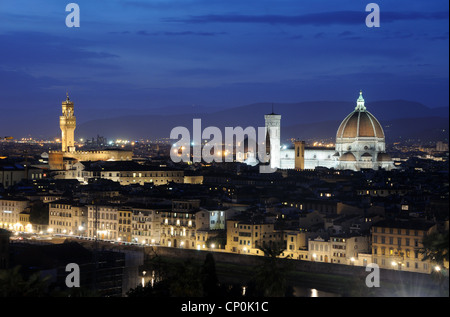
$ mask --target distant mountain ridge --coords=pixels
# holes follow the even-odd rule
[[[76,131],[77,138],[86,138],[100,134],[111,140],[118,138],[135,139],[145,139],[168,138],[172,129],[177,126],[187,127],[192,132],[192,119],[197,118],[202,119],[202,128],[209,126],[216,126],[222,129],[226,126],[234,127],[239,126],[244,127],[251,126],[255,127],[264,126],[264,115],[272,112],[272,103],[257,103],[208,113],[194,110],[191,114],[189,110],[184,113],[168,115],[155,114],[151,115],[122,116],[88,121],[79,125]],[[433,134],[436,138],[448,133],[448,126],[449,108],[430,108],[420,103],[403,100],[387,100],[366,103],[367,108],[380,122],[385,130],[388,140],[399,137],[406,138],[428,134]],[[339,101],[314,101],[310,102],[290,103],[273,103],[274,113],[281,114],[282,138],[294,138],[334,138],[339,124],[355,107],[355,103]],[[442,133],[436,133],[440,130],[447,130]]]

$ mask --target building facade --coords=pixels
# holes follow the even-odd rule
[[[133,215],[132,216],[132,242],[138,243],[149,244],[160,244],[161,238],[161,214],[159,210],[139,208],[132,208]]]
[[[225,250],[233,253],[257,255],[265,255],[261,248],[270,247],[274,247],[278,245],[284,245],[283,234],[284,233],[274,230],[274,223],[257,223],[248,221],[244,221],[229,219],[231,220],[227,220],[227,242]]]
[[[20,198],[0,198],[0,228],[1,228],[13,231],[17,231],[28,232],[32,231],[31,225],[29,222],[25,222],[21,218],[21,214],[27,211],[28,207],[30,206],[30,202],[28,199]]]
[[[430,260],[423,261],[423,254],[420,252],[423,247],[422,241],[425,236],[435,231],[437,228],[436,224],[429,223],[406,221],[382,221],[375,224],[372,228],[372,254],[374,263],[381,268],[399,270],[420,273],[431,273],[433,266]]]
[[[357,171],[361,169],[377,169],[382,168],[388,170],[395,169],[393,160],[386,152],[384,131],[378,120],[367,110],[364,99],[361,91],[355,109],[342,122],[338,128],[336,135],[336,143],[334,148],[326,148],[306,147],[298,141],[294,143],[294,149],[288,149],[280,147],[280,129],[281,115],[277,115],[273,113],[265,116],[266,127],[269,132],[271,166],[284,169],[313,169],[320,167],[339,169],[347,169]]]
[[[64,200],[57,200],[49,203],[49,222],[48,231],[54,234],[58,234],[82,236],[86,235],[87,225],[88,221],[87,212],[87,207],[82,204],[76,204],[72,202]]]
[[[120,207],[116,205],[88,205],[88,237],[96,237],[102,240],[113,240],[117,241],[119,234],[118,227],[119,229],[119,213]]]
[[[152,183],[155,185],[165,185],[172,182],[177,183],[184,183],[184,171],[159,167],[142,165],[138,163],[130,161],[87,161],[74,163],[71,169],[63,170],[55,172],[55,179],[76,179],[83,184],[87,184],[90,180],[105,179],[120,183],[120,185],[124,185]]]

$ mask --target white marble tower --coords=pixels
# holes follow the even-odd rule
[[[271,168],[280,168],[280,160],[281,156],[280,154],[281,150],[281,146],[280,142],[281,134],[280,127],[281,115],[275,114],[272,108],[272,113],[265,115],[265,124],[266,130],[269,135],[270,145],[270,164]]]

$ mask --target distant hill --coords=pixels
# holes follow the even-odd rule
[[[449,139],[449,123],[448,118],[436,117],[424,117],[422,118],[408,118],[388,120],[381,122],[388,143],[411,139],[420,139],[424,141],[444,141]],[[336,136],[336,133],[341,121],[327,121],[317,123],[293,125],[282,129],[283,142],[290,138],[296,138],[304,140],[325,140],[329,139],[334,140]]]
[[[75,133],[78,138],[94,137],[98,134],[111,139],[121,138],[132,139],[148,138],[149,139],[169,137],[171,129],[177,126],[185,126],[192,132],[192,118],[202,118],[202,128],[209,126],[216,126],[222,129],[226,126],[232,126],[252,127],[264,126],[264,115],[272,111],[272,103],[258,103],[207,113],[205,109],[192,109],[192,112],[186,109],[185,113],[160,115],[162,114],[112,117],[88,121],[79,125]],[[402,100],[391,100],[389,101],[378,101],[366,104],[368,111],[375,115],[384,127],[388,140],[421,136],[425,137],[440,138],[446,134],[448,139],[448,126],[449,108],[430,108],[420,103]],[[340,123],[355,107],[355,102],[329,101],[314,101],[307,102],[284,104],[274,104],[274,112],[282,115],[282,138],[298,137],[303,139],[312,138],[333,138]]]

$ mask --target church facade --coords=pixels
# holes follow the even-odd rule
[[[387,170],[395,169],[394,163],[390,155],[386,153],[385,138],[384,132],[380,123],[366,108],[364,99],[361,91],[355,109],[348,115],[347,115],[338,128],[336,135],[336,141],[335,148],[307,148],[302,140],[294,142],[294,149],[284,149],[280,147],[280,134],[281,116],[274,114],[265,115],[266,127],[272,127],[277,124],[276,131],[279,133],[269,133],[270,144],[271,166],[283,169],[314,169],[318,167],[332,168],[342,170],[346,169],[357,171],[363,169],[377,169],[381,168]]]

